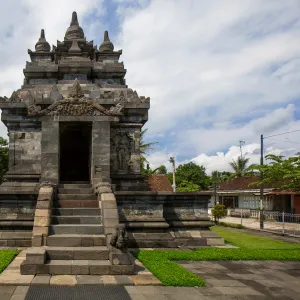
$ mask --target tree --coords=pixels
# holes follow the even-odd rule
[[[154,145],[158,144],[158,142],[150,142],[146,143],[145,140],[145,135],[148,129],[145,129],[141,131],[140,138],[140,144],[139,142],[140,150],[140,157],[141,173],[144,175],[148,174],[147,173],[147,164],[149,163],[146,157],[149,153],[151,151],[155,150]]]
[[[206,171],[204,166],[200,166],[192,162],[188,163],[179,165],[176,171],[176,184],[178,187],[185,181],[199,186],[199,190],[203,190],[208,188],[210,181],[209,177],[206,175]],[[171,183],[172,181],[172,173],[168,173],[168,177]]]
[[[211,179],[212,183],[216,182],[216,183],[229,181],[232,177],[234,175],[230,172],[226,171],[218,172],[220,171],[213,171],[211,177]]]
[[[244,175],[248,175],[248,171],[250,166],[248,168],[249,160],[251,159],[243,157],[238,157],[236,161],[233,160],[233,161],[229,163],[233,170],[234,170],[233,177],[243,177]]]
[[[145,156],[149,154],[149,151],[151,151],[155,150],[154,145],[158,144],[158,142],[150,142],[146,143],[145,140],[145,135],[148,129],[145,129],[141,131],[140,138],[140,151],[141,157],[145,157],[144,158],[147,163]]]
[[[162,174],[167,174],[167,170],[166,166],[162,165],[155,169],[154,170],[149,167],[149,165],[148,163],[146,168],[142,170],[142,174],[145,175]]]
[[[271,186],[280,190],[290,189],[296,192],[300,191],[300,155],[293,156],[286,159],[284,156],[280,156],[269,154],[265,156],[266,161],[269,163],[265,165],[254,165],[250,168],[257,172],[259,172],[263,176],[263,180],[257,182],[252,184],[253,185],[267,184]]]
[[[8,169],[8,144],[7,140],[1,137],[0,138],[0,182],[4,181],[3,180],[3,177],[7,171]]]
[[[177,191],[180,192],[196,192],[200,190],[200,187],[196,184],[190,182],[186,180],[183,180],[177,188]]]
[[[223,218],[227,216],[227,210],[226,210],[224,205],[220,204],[216,204],[214,207],[213,209],[212,207],[211,213],[214,218],[215,218],[216,223],[220,221],[218,220],[221,218]]]

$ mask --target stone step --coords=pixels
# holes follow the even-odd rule
[[[108,260],[109,258],[109,251],[107,247],[105,246],[80,247],[51,247],[47,246],[46,248],[45,246],[47,258],[50,260]]]
[[[59,247],[86,247],[101,246],[105,246],[106,244],[106,238],[104,234],[97,235],[87,234],[61,234],[57,235],[49,235],[46,239],[46,245],[48,246]]]
[[[102,224],[102,218],[99,214],[99,216],[88,216],[90,215],[82,216],[56,216],[52,215],[52,224]]]
[[[93,188],[58,188],[58,193],[61,194],[93,194],[94,192]]]
[[[90,184],[80,184],[76,183],[70,184],[70,183],[68,184],[60,184],[59,183],[58,188],[65,188],[69,189],[70,187],[70,189],[75,188],[92,188],[92,185]]]
[[[53,203],[53,207],[56,208],[99,208],[99,205],[98,200],[59,200],[55,200]]]
[[[52,211],[52,215],[55,216],[97,216],[101,216],[101,209],[99,208],[53,208]]]
[[[57,197],[58,200],[82,200],[80,201],[89,200],[97,200],[97,196],[94,194],[58,194]]]
[[[60,224],[58,225],[50,225],[49,228],[50,230],[50,234],[89,234],[87,235],[94,234],[103,234],[104,230],[104,229],[103,225],[93,224],[85,225],[87,224],[82,225],[66,224]]]
[[[109,275],[111,266],[109,260],[50,260],[45,264],[45,268],[48,272],[48,274],[55,275],[72,275],[70,274],[77,275]]]

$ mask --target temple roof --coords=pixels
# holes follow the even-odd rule
[[[65,40],[85,39],[84,34],[83,29],[79,26],[78,17],[77,19],[77,14],[75,11],[72,13],[72,17],[71,21],[70,26],[67,30],[65,34]]]
[[[36,53],[37,52],[50,52],[50,44],[46,41],[45,36],[45,34],[44,29],[41,29],[41,34],[39,39],[35,46]]]
[[[114,46],[110,40],[109,38],[108,31],[105,31],[104,34],[104,40],[100,46],[99,49],[100,52],[113,52],[114,48]]]

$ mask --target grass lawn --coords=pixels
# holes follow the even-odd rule
[[[168,250],[143,250],[133,253],[145,266],[150,271],[166,286],[205,286],[205,280],[200,278],[173,261],[186,260],[204,261],[213,260],[289,260],[300,261],[300,245],[296,244],[286,243],[281,241],[273,240],[269,238],[259,237],[249,234],[237,232],[229,229],[225,229],[218,227],[213,227],[212,230],[216,232],[228,242],[241,248],[203,248],[192,251]]]
[[[0,275],[3,271],[11,262],[19,252],[18,250],[0,250]]]
[[[215,232],[220,236],[223,237],[226,242],[231,244],[242,248],[255,249],[278,249],[276,250],[285,249],[300,249],[300,244],[288,243],[281,241],[263,237],[253,235],[232,230],[219,227],[215,226],[210,229]]]

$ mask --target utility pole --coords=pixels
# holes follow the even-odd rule
[[[175,157],[173,156],[171,156],[169,160],[169,161],[172,165],[173,171],[173,182],[172,186],[173,188],[173,192],[176,192],[176,185],[175,170],[176,172],[175,165]]]
[[[260,184],[260,229],[263,229],[264,227],[263,205],[263,201],[264,189],[263,184]],[[261,136],[260,142],[261,150],[260,164],[262,167],[264,163],[264,159],[263,142],[264,138],[262,134]],[[261,170],[260,178],[261,182],[263,179],[263,174]]]
[[[218,171],[215,171],[214,182],[213,181],[214,193],[214,205],[218,204],[217,203],[217,185],[218,175]]]
[[[239,143],[240,150],[241,156],[241,160],[242,158],[242,147],[245,143],[245,141],[240,140]]]

